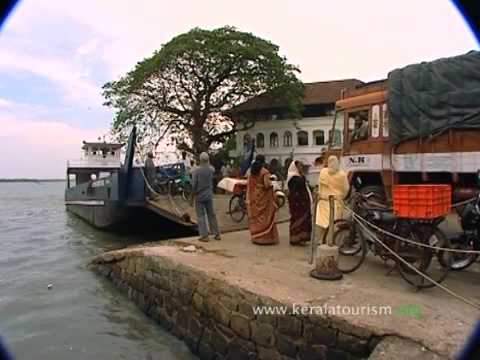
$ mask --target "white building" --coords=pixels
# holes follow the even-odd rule
[[[309,83],[305,84],[305,94],[302,102],[304,107],[301,119],[293,119],[285,114],[285,103],[280,99],[263,95],[250,100],[232,110],[233,117],[239,122],[246,119],[255,120],[255,126],[246,131],[239,131],[236,135],[236,149],[230,152],[230,157],[237,157],[243,155],[243,146],[247,133],[255,142],[257,154],[264,154],[268,163],[275,159],[283,166],[288,158],[298,159],[309,165],[310,181],[316,181],[320,167],[319,161],[322,152],[326,147],[329,140],[334,117],[335,102],[340,99],[342,90],[351,88],[363,83],[355,79],[334,81]]]

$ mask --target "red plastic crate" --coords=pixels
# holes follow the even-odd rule
[[[396,216],[404,218],[423,219],[432,219],[443,216],[449,213],[451,208],[451,185],[442,184],[438,185],[428,184],[430,185],[396,185],[393,189],[393,198],[394,212]]]

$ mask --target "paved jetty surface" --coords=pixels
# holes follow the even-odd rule
[[[279,224],[281,237],[280,244],[273,246],[256,246],[251,243],[248,231],[242,231],[225,234],[220,242],[212,240],[208,243],[199,243],[196,238],[187,238],[165,243],[150,243],[131,249],[136,252],[140,247],[147,257],[161,256],[194,268],[258,294],[289,304],[309,304],[316,307],[325,304],[332,306],[390,306],[393,313],[385,315],[356,315],[336,314],[332,316],[348,325],[356,326],[379,335],[394,335],[420,343],[428,349],[441,356],[452,357],[465,341],[479,315],[479,311],[452,297],[439,289],[430,289],[416,292],[396,272],[386,275],[387,269],[380,259],[369,256],[360,269],[353,273],[344,276],[343,280],[333,282],[316,280],[308,275],[311,267],[306,260],[306,248],[292,247],[288,245],[288,223]],[[476,263],[472,269],[461,272],[451,272],[444,283],[458,293],[480,303],[480,274]],[[181,251],[181,247],[194,244],[198,249],[192,253]]]
[[[229,213],[229,203],[231,196],[230,194],[221,195],[217,193],[214,197],[214,204],[220,229],[222,233],[232,232],[233,231],[244,230],[248,228],[248,218],[246,215],[241,222],[237,223],[231,217]],[[180,218],[187,213],[192,222],[196,223],[196,213],[191,203],[188,202],[179,196],[170,197],[166,195],[157,197],[155,200],[149,202],[149,204]],[[277,212],[277,222],[284,222],[289,220],[288,202]]]

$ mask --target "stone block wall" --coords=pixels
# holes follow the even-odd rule
[[[219,279],[213,278],[202,272],[174,262],[170,258],[157,256],[144,256],[142,251],[130,251],[109,252],[92,260],[92,268],[98,273],[108,278],[145,312],[167,330],[184,340],[193,353],[198,355],[200,359],[228,359],[237,360],[248,359],[285,360],[360,359],[367,358],[380,339],[364,329],[355,328],[344,322],[333,323],[325,317],[312,315],[305,316],[295,315],[256,315],[253,310],[253,306],[272,305],[282,305],[269,298],[257,295]]]

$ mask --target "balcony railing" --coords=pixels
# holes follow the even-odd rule
[[[67,160],[67,168],[118,168],[122,165],[119,160],[107,159],[80,159],[76,160]]]

